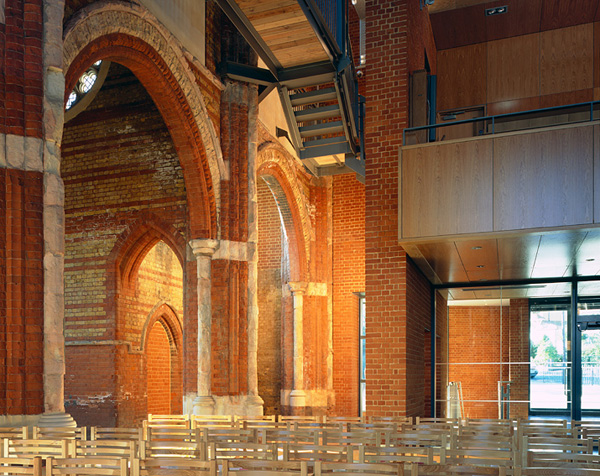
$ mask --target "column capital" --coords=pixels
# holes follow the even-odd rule
[[[190,246],[195,257],[198,258],[199,256],[212,257],[215,252],[218,248],[220,244],[220,240],[210,239],[193,239],[189,241],[189,246]]]
[[[302,295],[306,292],[308,285],[308,283],[304,282],[287,282],[288,286],[290,290],[293,295]]]

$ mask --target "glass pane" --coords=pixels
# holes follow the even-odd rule
[[[365,360],[366,352],[366,342],[364,338],[360,338],[360,380],[365,380],[366,378],[365,374],[366,372],[366,358]]]
[[[360,301],[360,336],[365,336],[366,334],[366,311],[365,298],[361,298]]]
[[[600,408],[600,329],[594,328],[600,320],[600,302],[595,298],[590,299],[589,302],[585,302],[585,297],[584,302],[580,302],[578,312],[580,320],[588,323],[582,327],[581,335],[581,345],[582,385],[581,402],[582,410],[587,411],[593,410],[597,412]],[[594,291],[598,291],[597,286],[597,282],[586,283],[589,290],[595,285]]]
[[[360,383],[361,401],[361,414],[363,414],[366,410],[366,385],[365,381]]]
[[[568,408],[570,382],[570,356],[567,348],[568,318],[569,303],[563,305],[536,305],[531,307],[530,324],[530,405],[531,409],[556,410],[564,410]]]

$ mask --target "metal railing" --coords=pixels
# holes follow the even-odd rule
[[[522,119],[528,116],[535,118],[552,117],[548,113],[577,109],[581,109],[576,113],[584,112],[589,110],[589,116],[585,119],[578,119],[571,121],[562,122],[561,124],[565,124],[585,122],[589,122],[600,119],[600,114],[594,114],[599,113],[600,107],[600,101],[593,101],[589,102],[579,103],[552,107],[488,116],[476,117],[464,120],[432,124],[431,125],[414,127],[404,129],[403,134],[403,144],[406,144],[406,134],[421,131],[426,131],[435,130],[441,128],[481,122],[485,125],[479,136],[483,136],[496,134],[496,124],[506,123],[508,119]],[[537,126],[512,129],[515,130],[521,130],[534,129],[552,126],[560,124],[545,124]]]
[[[312,2],[310,0],[306,3],[313,3],[313,4],[320,13],[324,24],[326,25],[335,42],[338,46],[343,55],[345,51],[345,45],[347,41],[347,14],[345,0],[312,0]]]

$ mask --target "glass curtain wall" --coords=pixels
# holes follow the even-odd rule
[[[585,281],[577,284],[577,324],[572,317],[572,282],[547,283],[436,289],[436,417],[479,418],[527,418],[531,415],[571,417],[573,398],[580,398],[583,414],[600,416],[600,281]],[[573,361],[581,375],[581,384],[574,388]],[[581,357],[573,353],[580,346]]]

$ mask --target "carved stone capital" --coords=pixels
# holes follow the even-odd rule
[[[308,286],[306,282],[287,282],[288,286],[290,290],[293,295],[303,295],[306,291]]]
[[[218,249],[220,244],[219,240],[209,239],[192,239],[189,243],[193,253],[196,258],[203,256],[204,257],[212,257],[217,249]]]

